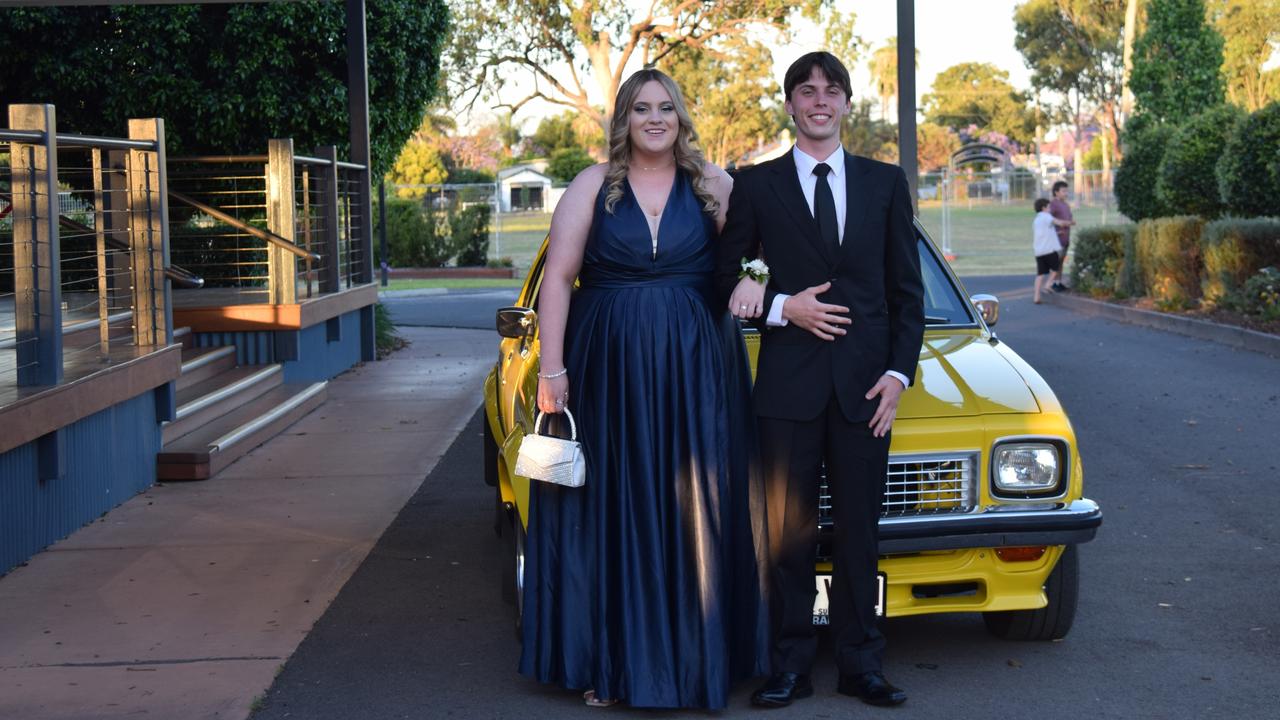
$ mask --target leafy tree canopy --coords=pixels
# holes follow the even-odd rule
[[[389,183],[400,185],[434,185],[444,183],[448,177],[448,169],[436,143],[420,139],[414,139],[406,144],[386,177]],[[397,197],[408,198],[422,198],[425,194],[425,189],[418,187],[401,187],[396,190]]]
[[[1162,122],[1175,122],[1225,102],[1224,88],[1220,71],[1223,63],[1223,39],[1207,22],[1203,0],[1151,0],[1148,10],[1146,31],[1135,41],[1131,86],[1140,111]]]
[[[1015,46],[1032,72],[1032,84],[1035,89],[1051,91],[1060,101],[1056,107],[1058,119],[1079,125],[1083,114],[1097,108],[1110,129],[1116,129],[1123,82],[1123,32],[1126,4],[1125,0],[1028,0],[1015,8]]]
[[[581,147],[562,147],[551,153],[548,165],[547,172],[553,179],[563,182],[569,182],[584,169],[594,164],[593,159]]]
[[[790,23],[799,13],[817,20],[833,0],[726,0],[657,0],[639,5],[623,0],[572,3],[567,0],[454,0],[455,27],[449,51],[454,96],[467,101],[492,100],[516,113],[525,103],[537,99],[572,108],[594,119],[603,131],[614,111],[613,103],[625,69],[637,59],[641,65],[659,65],[678,50],[717,53],[731,38],[744,38],[764,28],[787,37]],[[526,89],[515,95],[510,87],[517,78],[527,80]]]
[[[1026,98],[1008,82],[1008,73],[988,63],[965,62],[955,65],[939,73],[933,85],[933,91],[924,96],[924,116],[927,121],[959,131],[973,124],[981,131],[992,130],[1003,134],[1021,144],[1026,144],[1034,139],[1035,117],[1028,109]]]
[[[348,156],[345,21],[342,3],[311,2],[158,6],[112,6],[0,9],[0,57],[23,72],[0,74],[0,104],[40,102],[56,105],[59,130],[119,137],[129,117],[164,117],[169,154],[246,152],[265,149],[267,139],[290,137],[301,152],[326,144],[338,145],[340,156]],[[418,124],[435,89],[449,15],[444,0],[369,0],[367,12],[371,147],[375,174],[383,173]]]
[[[783,128],[776,114],[767,111],[763,104],[764,99],[780,96],[781,88],[772,77],[769,50],[761,44],[735,38],[728,46],[735,49],[720,60],[707,53],[684,49],[669,56],[662,68],[679,84],[699,137],[699,143],[707,159],[723,167],[739,160],[762,142],[773,139]]]
[[[952,153],[960,148],[961,144],[959,137],[951,128],[933,123],[925,122],[917,126],[918,166],[921,172],[936,171],[946,167]]]
[[[1214,26],[1224,39],[1223,75],[1229,100],[1249,111],[1255,111],[1280,98],[1280,68],[1265,69],[1280,43],[1280,0],[1210,0],[1210,11],[1214,18]]]

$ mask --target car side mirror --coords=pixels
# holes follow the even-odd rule
[[[531,309],[522,307],[506,307],[498,310],[496,314],[496,330],[501,337],[517,339],[532,336],[537,326],[537,312]]]
[[[970,297],[971,302],[979,311],[983,320],[988,327],[993,327],[998,323],[1000,302],[996,296],[988,294],[976,294]]]

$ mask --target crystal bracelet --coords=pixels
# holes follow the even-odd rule
[[[563,376],[567,374],[567,367],[557,372],[549,374],[537,373],[537,377],[544,379],[552,379],[557,378]]]

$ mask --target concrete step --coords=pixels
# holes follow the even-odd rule
[[[281,432],[324,402],[327,396],[327,381],[308,384],[303,383],[279,385],[244,405],[166,445],[157,458],[157,475],[160,480],[197,480],[208,479],[234,461]]]
[[[282,384],[283,374],[280,364],[274,365],[234,367],[177,392],[176,402],[177,406],[176,419],[163,425],[162,435],[165,446],[202,427]]]
[[[177,391],[181,391],[212,378],[236,366],[236,346],[200,348],[183,347],[181,373],[175,384]]]

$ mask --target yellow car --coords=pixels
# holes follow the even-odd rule
[[[1103,516],[1097,503],[1083,497],[1083,471],[1072,427],[1060,403],[1044,379],[991,331],[998,318],[998,299],[983,294],[969,298],[918,222],[916,228],[924,285],[927,326],[915,382],[902,397],[892,436],[885,504],[880,521],[880,613],[891,617],[944,612],[981,612],[990,632],[1009,639],[1046,640],[1064,638],[1073,623],[1078,594],[1078,544],[1092,540]],[[514,307],[497,312],[498,361],[485,383],[485,481],[496,488],[496,530],[509,541],[503,586],[520,611],[529,480],[513,472],[522,437],[532,432],[539,362],[537,306],[546,249],[544,242]],[[822,544],[815,562],[818,591],[814,624],[827,624],[826,586],[831,567]],[[830,534],[829,496],[823,484],[819,508],[821,532]],[[760,338],[754,329],[743,329],[753,368]]]

